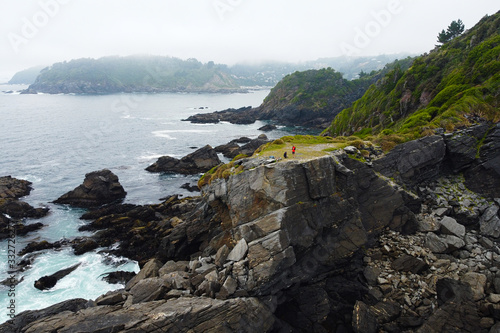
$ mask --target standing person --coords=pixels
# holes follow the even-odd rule
[[[295,154],[296,148],[294,145],[292,148],[292,154],[295,159]]]
[[[285,160],[287,157],[287,152],[285,150],[284,155]]]

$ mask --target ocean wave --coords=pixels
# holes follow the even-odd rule
[[[148,161],[157,159],[165,155],[159,154],[148,154],[146,155],[142,155],[138,157],[137,156],[137,160],[142,161]],[[176,156],[170,155],[168,155],[174,157]]]

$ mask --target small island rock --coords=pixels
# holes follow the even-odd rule
[[[154,172],[168,172],[184,174],[195,174],[205,172],[218,165],[221,163],[216,151],[208,144],[192,153],[185,156],[179,160],[179,159],[168,156],[162,156],[153,164],[146,168],[147,171]]]
[[[100,206],[118,201],[122,199],[126,196],[126,193],[119,181],[118,177],[112,172],[110,170],[104,169],[104,170],[92,172],[85,175],[85,179],[84,182],[73,190],[63,195],[53,202],[55,203],[62,204],[68,204],[75,207],[87,208]]]

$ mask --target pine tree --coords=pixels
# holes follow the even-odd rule
[[[443,29],[438,35],[438,42],[443,44],[455,38],[460,35],[464,32],[465,27],[461,19],[456,20],[458,21],[452,21],[450,25],[448,27],[446,31]]]

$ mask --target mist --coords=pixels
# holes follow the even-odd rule
[[[8,79],[17,71],[33,66],[86,57],[95,58],[113,55],[127,56],[136,54],[174,56],[182,59],[195,58],[203,62],[213,61],[230,65],[241,62],[277,61],[298,62],[325,57],[356,56],[402,53],[421,54],[435,48],[437,34],[454,20],[461,19],[467,28],[473,27],[483,16],[494,14],[498,9],[498,1],[490,0],[465,1],[365,0],[347,2],[319,0],[314,2],[275,0],[266,2],[262,0],[197,0],[193,1],[155,0],[138,1],[126,0],[29,0],[4,2],[0,16],[2,22],[1,33],[0,79]]]

